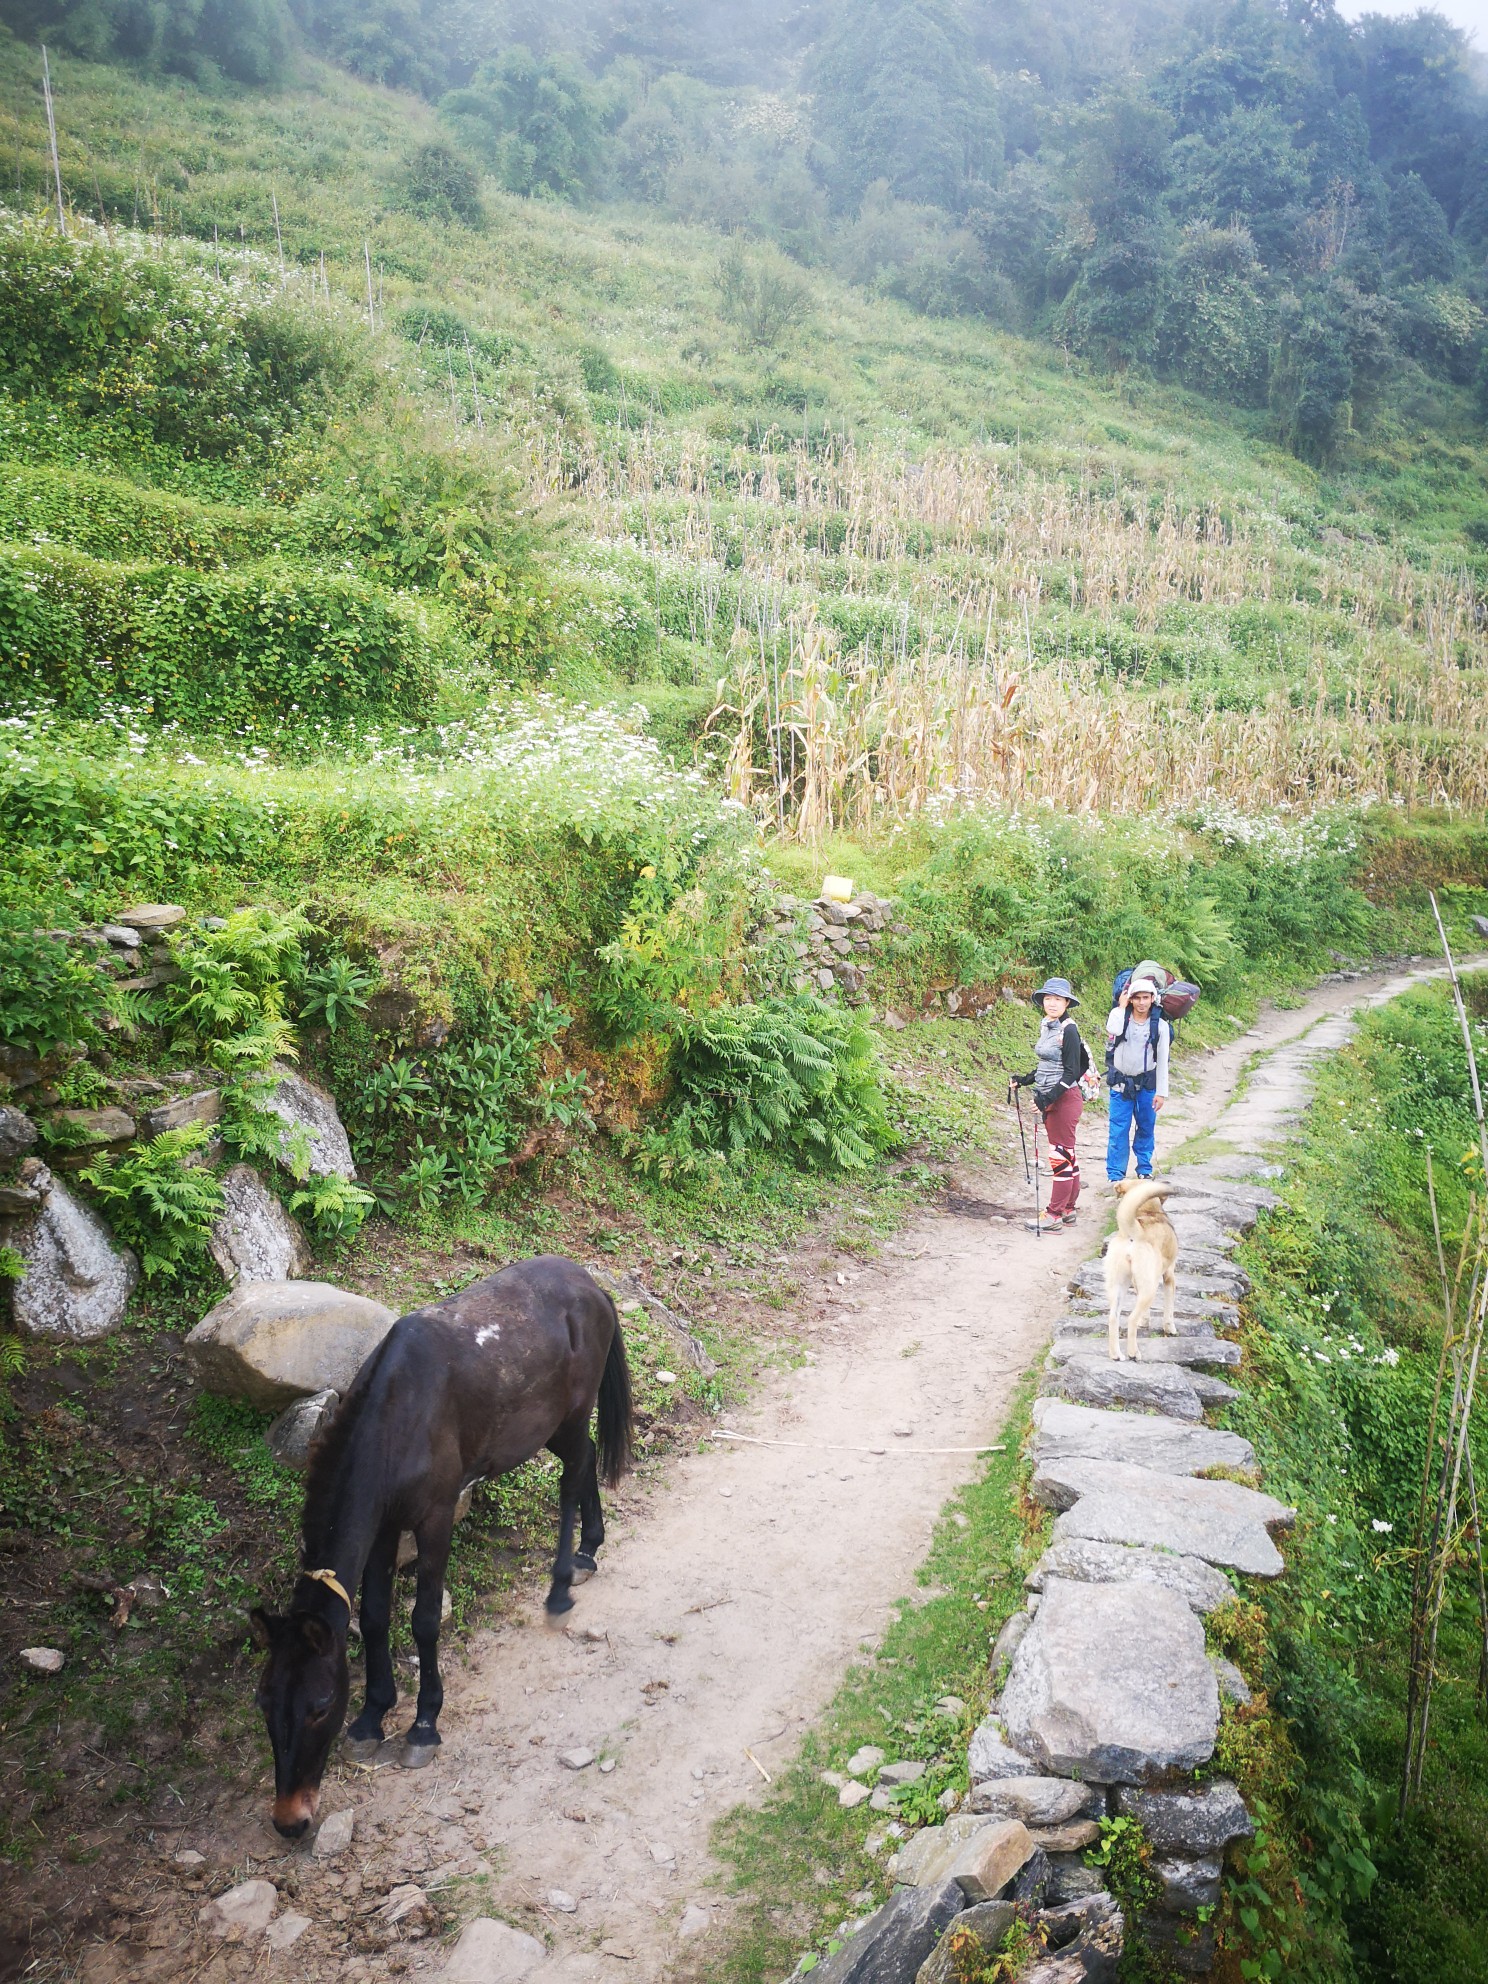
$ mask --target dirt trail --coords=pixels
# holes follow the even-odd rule
[[[551,1938],[546,1979],[663,1978],[685,1948],[689,1972],[723,1928],[727,1904],[708,1888],[710,1824],[786,1764],[860,1648],[875,1643],[897,1600],[912,1592],[940,1507],[978,1468],[975,1448],[997,1437],[1010,1395],[1047,1337],[1071,1270],[1096,1247],[1106,1206],[1098,1138],[1104,1119],[1092,1119],[1085,1150],[1090,1210],[1079,1228],[1043,1238],[974,1210],[977,1201],[1023,1208],[1029,1197],[1020,1168],[963,1175],[953,1211],[922,1215],[871,1268],[829,1282],[805,1364],[768,1382],[750,1406],[722,1423],[775,1446],[720,1440],[668,1466],[664,1481],[613,1496],[602,1568],[559,1628],[545,1621],[539,1597],[448,1665],[443,1751],[426,1772],[343,1770],[328,1781],[326,1807],[356,1810],[357,1844],[334,1868],[307,1873],[299,1906],[315,1917],[404,1879],[429,1885],[488,1867],[492,1905]],[[1419,972],[1322,986],[1299,1008],[1269,1012],[1231,1044],[1187,1065],[1194,1084],[1160,1118],[1159,1158],[1218,1124],[1248,1060],[1297,1040],[1320,1020],[1403,989]],[[274,1967],[343,1980],[435,1965],[426,1948],[336,1960],[312,1931]],[[222,1810],[178,1841],[220,1858],[233,1824]],[[272,1874],[285,1855],[258,1816],[251,1852]],[[599,1759],[576,1772],[560,1762],[562,1751],[584,1749]],[[1246,1094],[1271,1094],[1263,1066]]]

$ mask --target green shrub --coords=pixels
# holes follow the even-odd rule
[[[435,139],[416,148],[403,170],[397,193],[397,204],[406,211],[427,219],[446,223],[460,222],[475,229],[484,226],[486,215],[481,201],[479,177],[472,165],[447,143]]]
[[[58,1047],[77,1045],[98,1037],[100,1024],[109,1009],[109,982],[92,959],[60,939],[34,928],[34,915],[0,910],[0,1042],[43,1055]]]
[[[440,638],[417,606],[347,573],[309,571],[273,561],[232,572],[194,572],[167,565],[137,567],[106,564],[63,549],[0,550],[0,687],[13,696],[44,692],[73,713],[90,715],[120,701],[204,729],[258,729],[293,715],[341,717],[360,711],[426,708],[436,682]]]
[[[120,415],[137,431],[191,454],[218,456],[264,449],[307,415],[350,391],[361,374],[356,344],[333,319],[258,290],[248,277],[220,280],[198,266],[194,247],[152,253],[141,244],[117,247],[82,222],[66,237],[40,221],[0,212],[0,368],[14,393],[48,395],[78,416]]]

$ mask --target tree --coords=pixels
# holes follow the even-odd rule
[[[289,50],[291,23],[285,0],[7,0],[5,21],[21,39],[40,40],[88,59],[132,61],[150,70],[197,74],[213,68],[234,80],[256,86],[270,85],[282,76]]]
[[[1456,258],[1446,215],[1421,178],[1412,171],[1393,189],[1390,199],[1386,260],[1388,272],[1397,280],[1412,283],[1450,280],[1455,272]]]
[[[1087,222],[1077,278],[1056,319],[1059,332],[1072,346],[1112,366],[1154,356],[1168,261],[1168,227],[1161,203],[1168,184],[1171,119],[1145,96],[1132,92],[1108,97],[1090,117],[1077,161],[1075,184]]]
[[[1483,103],[1471,72],[1472,55],[1466,36],[1439,13],[1423,10],[1406,18],[1367,13],[1354,32],[1362,66],[1360,97],[1370,132],[1372,154],[1392,181],[1414,171],[1452,219],[1460,208],[1464,163],[1484,131]]]
[[[609,102],[577,63],[563,55],[539,57],[526,47],[514,47],[477,72],[470,86],[450,92],[441,100],[441,112],[471,151],[489,161],[510,191],[576,199],[594,189],[602,173]]]
[[[1270,313],[1265,294],[1265,276],[1252,239],[1244,228],[1217,229],[1199,225],[1186,229],[1179,242],[1165,298],[1158,343],[1158,364],[1195,390],[1248,402],[1264,392],[1269,359]]]
[[[958,211],[966,206],[971,187],[994,170],[999,147],[992,93],[975,65],[965,28],[949,0],[871,0],[865,9],[848,0],[820,48],[809,79],[815,94],[818,132],[834,156],[831,185],[839,207],[856,211],[869,184],[883,179],[895,197]]]
[[[1276,265],[1287,257],[1304,210],[1311,179],[1309,155],[1294,144],[1291,130],[1275,107],[1265,105],[1231,110],[1209,135],[1192,134],[1174,146],[1175,177],[1174,204],[1185,217],[1206,222],[1213,228],[1244,227],[1267,262]]]

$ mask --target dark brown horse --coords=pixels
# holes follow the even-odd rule
[[[546,1255],[510,1267],[450,1299],[401,1317],[364,1365],[311,1457],[302,1522],[303,1566],[287,1617],[251,1614],[254,1641],[269,1654],[256,1697],[266,1720],[275,1760],[274,1824],[288,1838],[303,1835],[315,1814],[324,1767],[349,1703],[348,1629],[359,1584],[366,1665],[366,1704],[348,1732],[352,1742],[370,1748],[383,1740],[383,1720],[397,1701],[388,1634],[396,1554],[401,1532],[412,1531],[419,1551],[412,1628],[420,1662],[420,1688],[404,1759],[414,1765],[432,1758],[443,1695],[436,1653],[456,1502],[469,1483],[505,1474],[546,1446],[562,1463],[558,1549],[546,1604],[550,1614],[570,1610],[575,1569],[592,1574],[604,1533],[598,1481],[614,1485],[630,1462],[633,1424],[630,1378],[618,1317],[611,1297],[574,1262]],[[588,1428],[598,1405],[598,1451]],[[572,1549],[575,1518],[581,1521],[579,1550]]]

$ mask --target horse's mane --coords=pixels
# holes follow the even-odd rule
[[[354,1385],[313,1439],[308,1455],[301,1523],[302,1535],[308,1555],[313,1556],[311,1526],[320,1532],[332,1518],[335,1488],[343,1470],[343,1465],[360,1416],[357,1410],[359,1388]]]

